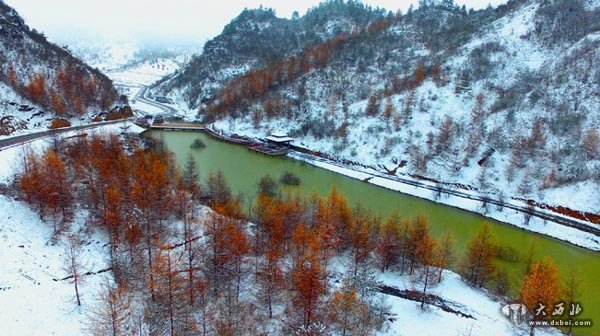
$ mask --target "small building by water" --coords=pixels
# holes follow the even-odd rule
[[[266,154],[272,156],[277,156],[286,155],[288,152],[290,144],[295,140],[290,137],[284,132],[277,132],[270,135],[263,139],[264,143],[257,143],[249,145],[248,149],[261,153]]]
[[[280,146],[287,146],[291,144],[294,140],[291,136],[290,138],[287,133],[283,132],[275,132],[265,138],[266,141],[270,144]]]

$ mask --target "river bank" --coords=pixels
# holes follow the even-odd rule
[[[600,251],[600,225],[537,206],[526,200],[512,198],[507,199],[479,193],[476,189],[466,186],[457,186],[451,183],[442,183],[404,175],[400,176],[382,172],[374,167],[346,160],[342,161],[331,158],[307,148],[293,146],[287,157],[296,160],[394,191],[478,214],[519,228],[528,231],[572,244],[596,252]],[[237,144],[247,145],[252,139],[248,137],[242,137],[246,141],[242,143],[238,134],[228,134],[222,130],[206,128],[208,135],[219,140]]]
[[[288,157],[353,178],[388,189],[471,212],[532,232],[569,243],[596,252],[600,251],[600,237],[593,232],[597,230],[589,223],[575,219],[568,219],[563,215],[551,213],[542,209],[535,209],[539,214],[535,215],[519,210],[527,208],[527,203],[516,200],[508,200],[501,203],[496,200],[489,199],[486,204],[481,201],[482,196],[473,191],[455,190],[447,190],[440,191],[436,183],[419,181],[408,178],[397,180],[386,177],[371,168],[366,168],[341,164],[333,161],[296,152],[291,152]],[[569,226],[549,220],[550,215],[567,220],[577,225]]]

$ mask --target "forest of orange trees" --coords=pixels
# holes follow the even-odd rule
[[[459,270],[465,281],[475,287],[486,286],[502,297],[510,294],[506,272],[497,267],[495,260],[502,254],[489,225],[483,225],[469,241],[465,255],[454,252],[454,240],[450,232],[435,240],[430,234],[426,217],[405,218],[398,212],[384,219],[360,206],[352,207],[334,187],[326,198],[316,195],[306,199],[282,194],[273,179],[266,177],[257,182],[257,194],[249,212],[242,210],[242,201],[231,190],[221,172],[210,172],[200,184],[195,161],[190,157],[182,168],[176,165],[172,155],[160,141],[125,141],[116,135],[92,135],[57,141],[42,153],[27,153],[22,160],[22,171],[17,182],[21,197],[61,236],[82,212],[86,214],[85,229],[104,232],[110,245],[110,269],[114,280],[101,295],[102,303],[89,318],[94,334],[132,334],[132,328],[146,328],[152,334],[185,335],[225,335],[260,334],[270,321],[278,321],[285,334],[318,335],[324,330],[336,330],[341,334],[372,335],[387,317],[375,276],[378,272],[394,272],[413,278],[419,289],[413,298],[423,308],[429,304],[427,290],[444,279],[443,268]],[[558,278],[557,271],[551,259],[537,260],[531,258],[521,291],[513,291],[533,312],[538,302],[554,303],[561,299],[571,303],[575,298],[576,278],[564,285]],[[330,272],[343,259],[345,276],[335,287],[328,281]],[[76,291],[81,272],[74,266],[72,270]],[[77,259],[77,246],[73,246],[72,259]]]
[[[109,81],[101,79],[99,75],[87,72],[72,64],[59,69],[52,77],[42,73],[34,74],[26,79],[21,79],[10,62],[2,66],[0,73],[0,79],[2,79],[17,92],[28,98],[31,102],[51,111],[57,116],[73,115],[80,116],[86,113],[87,107],[94,106],[106,110],[112,106],[117,99],[118,94]]]
[[[382,32],[394,22],[401,18],[400,13],[395,16],[390,16],[349,33],[341,35],[313,46],[307,48],[297,55],[269,65],[262,69],[251,71],[228,82],[226,86],[220,90],[217,100],[208,107],[206,119],[216,119],[248,102],[257,100],[262,101],[266,118],[281,117],[280,111],[289,111],[289,108],[283,110],[282,106],[291,102],[283,101],[281,97],[264,98],[271,88],[291,83],[314,69],[324,68],[347,43],[355,43],[370,38]],[[419,71],[423,78],[417,79],[419,85],[423,81],[425,74],[422,65]],[[412,83],[406,76],[404,84]],[[262,118],[262,116],[255,115],[254,118]]]

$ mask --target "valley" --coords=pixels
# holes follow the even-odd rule
[[[376,8],[370,1],[327,0],[286,18],[267,6],[244,10],[206,43],[162,39],[91,39],[83,33],[57,39],[37,30],[14,9],[0,0],[0,266],[0,329],[11,335],[130,335],[143,336],[292,335],[296,336],[403,335],[598,335],[600,311],[600,86],[600,0],[510,0],[471,10],[459,0],[419,0],[405,10]],[[266,144],[272,135],[291,138],[291,145]],[[136,5],[137,14],[150,10]],[[562,323],[551,327],[534,324]]]

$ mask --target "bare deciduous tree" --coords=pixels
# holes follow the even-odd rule
[[[67,252],[64,269],[67,272],[69,281],[74,285],[75,297],[78,306],[81,306],[81,298],[80,287],[83,281],[81,268],[80,255],[81,242],[79,238],[73,235],[68,237],[67,246]]]
[[[91,334],[101,336],[109,335],[114,336],[127,335],[131,334],[128,327],[130,316],[130,302],[129,298],[126,294],[125,288],[119,288],[114,285],[106,284],[99,295],[98,299],[98,303],[88,316],[88,329]]]

